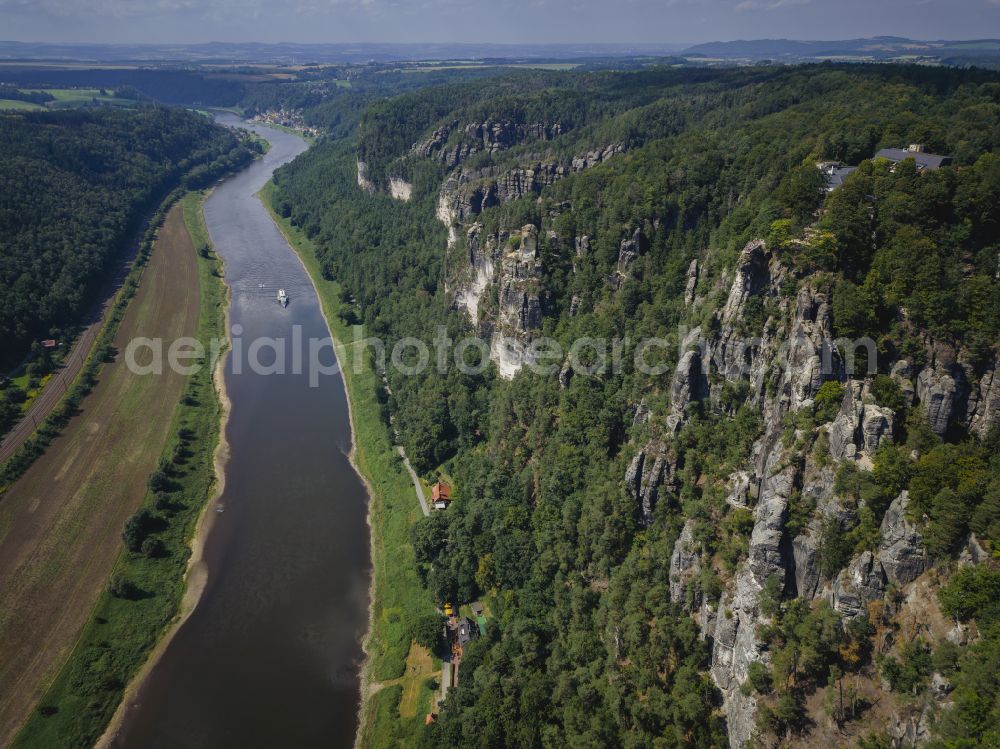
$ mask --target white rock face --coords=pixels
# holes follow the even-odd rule
[[[436,211],[436,217],[448,229],[448,245],[449,247],[458,240],[458,235],[455,226],[455,222],[456,218],[451,209],[450,195],[443,189],[439,196]]]
[[[361,189],[370,194],[374,194],[376,190],[375,186],[369,179],[367,175],[367,164],[359,159],[357,162],[357,184]]]
[[[529,224],[511,235],[519,241],[515,247],[504,254],[500,261],[500,272],[496,285],[497,289],[498,313],[491,343],[491,356],[497,363],[501,377],[511,379],[520,368],[529,363],[536,363],[530,342],[542,323],[542,307],[540,293],[541,260],[538,251],[538,229],[533,225]]]
[[[390,193],[393,198],[399,200],[406,202],[410,200],[412,193],[412,184],[402,178],[396,177],[390,177],[389,181]]]
[[[508,380],[513,379],[524,365],[531,363],[529,347],[525,342],[515,337],[510,337],[499,331],[493,334],[490,343],[490,358],[496,363],[500,377]]]
[[[478,325],[480,318],[479,311],[481,299],[487,288],[494,280],[496,268],[496,237],[483,237],[481,224],[477,223],[469,228],[466,239],[467,258],[469,267],[466,272],[471,272],[471,276],[460,282],[455,294],[455,306],[468,312],[474,327]]]

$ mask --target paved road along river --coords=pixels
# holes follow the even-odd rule
[[[304,269],[255,196],[274,170],[306,149],[302,139],[280,130],[252,127],[272,144],[266,156],[218,187],[205,204],[206,222],[215,248],[225,261],[227,283],[232,288],[231,326],[242,326],[242,355],[230,355],[225,376],[232,409],[226,432],[230,450],[220,508],[206,543],[207,583],[201,600],[130,703],[114,745],[136,749],[213,747],[351,747],[354,741],[360,697],[361,640],[367,626],[370,561],[366,489],[347,459],[352,440],[345,394],[339,375],[322,377],[318,387],[310,387],[308,373],[291,374],[292,328],[301,325],[303,340],[329,336],[314,289]],[[286,374],[255,374],[247,364],[252,341],[263,336],[288,339]],[[276,302],[277,288],[285,288],[291,301],[285,309]],[[270,347],[260,351],[258,360],[267,364],[275,358]],[[218,115],[222,124],[243,125],[234,115]],[[332,349],[325,348],[323,362],[333,361]]]

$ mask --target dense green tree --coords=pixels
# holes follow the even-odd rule
[[[249,160],[251,155],[235,135],[198,114],[180,109],[148,107],[129,111],[104,109],[6,114],[0,118],[0,146],[5,154],[0,164],[0,192],[5,196],[0,211],[0,366],[9,367],[24,359],[32,340],[48,336],[54,328],[71,329],[80,323],[115,262],[121,262],[146,213],[182,180],[192,187],[204,186],[234,166]]]

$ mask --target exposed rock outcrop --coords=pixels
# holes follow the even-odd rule
[[[706,374],[703,370],[702,349],[689,347],[698,343],[698,331],[693,331],[684,343],[686,350],[678,363],[673,376],[670,391],[671,410],[667,420],[668,429],[672,432],[677,430],[683,422],[688,404],[693,400],[700,400],[707,386]]]
[[[792,546],[795,589],[796,595],[809,599],[821,595],[820,544],[824,526],[828,523],[835,523],[843,529],[856,523],[857,513],[853,506],[844,504],[835,494],[834,489],[836,469],[830,465],[817,467],[811,458],[806,467],[807,478],[803,483],[802,494],[805,501],[814,505],[815,509],[804,531],[793,539]]]
[[[487,120],[481,123],[469,123],[460,129],[458,121],[436,129],[429,138],[413,146],[411,152],[425,158],[436,158],[450,168],[457,167],[471,155],[480,152],[495,153],[531,140],[546,141],[554,139],[565,132],[560,123],[535,123],[527,124],[504,121]],[[452,135],[457,131],[461,133],[453,139]]]
[[[756,630],[760,619],[758,609],[761,589],[748,569],[744,566],[738,573],[731,593],[724,593],[720,602],[713,635],[711,674],[714,681],[723,694],[723,707],[726,717],[730,746],[736,749],[742,749],[752,735],[755,719],[756,699],[752,692],[744,693],[741,687],[748,677],[749,663],[767,660],[766,654],[762,653]]]
[[[944,435],[953,420],[962,420],[964,416],[964,400],[966,396],[966,385],[963,371],[960,366],[939,362],[923,369],[918,376],[916,386],[917,397],[925,412],[931,429],[935,434]]]
[[[701,569],[700,557],[701,553],[701,545],[696,543],[693,533],[695,523],[693,519],[687,519],[680,535],[675,543],[671,557],[669,573],[670,598],[673,603],[683,605],[690,603],[686,594],[690,582],[696,579],[700,573]]]
[[[457,280],[454,301],[456,308],[466,310],[470,316],[474,326],[478,325],[480,301],[487,288],[494,281],[498,251],[498,238],[494,235],[484,236],[482,224],[476,223],[469,228],[466,235],[466,256],[468,266]]]
[[[839,354],[831,344],[832,334],[830,305],[827,295],[812,286],[804,286],[797,295],[785,362],[785,373],[783,379],[788,389],[789,407],[792,411],[799,409],[816,394],[825,380],[838,378],[843,374]]]
[[[979,387],[979,394],[969,420],[970,431],[984,440],[992,429],[1000,424],[1000,376],[995,365],[980,378]]]
[[[737,470],[729,477],[728,490],[726,500],[732,507],[746,509],[750,507],[751,480],[751,476],[749,472],[745,470]]]
[[[639,507],[643,524],[647,527],[652,521],[653,513],[660,497],[660,490],[672,477],[672,465],[668,458],[664,445],[654,439],[634,456],[626,471],[625,478],[626,488]]]
[[[458,169],[446,180],[441,191],[441,199],[445,201],[450,215],[461,222],[470,221],[483,210],[515,200],[531,194],[539,194],[541,190],[568,175],[594,166],[624,151],[624,144],[618,144],[592,153],[584,158],[574,158],[569,165],[553,161],[527,162],[506,170],[495,167],[473,170]]]
[[[499,310],[491,342],[491,356],[497,364],[500,376],[510,379],[526,364],[532,361],[531,342],[532,333],[540,327],[542,318],[542,308],[539,283],[541,268],[541,262],[538,252],[538,229],[533,225],[526,225],[516,236],[519,245],[502,256],[500,276],[497,281]]]
[[[747,302],[751,296],[757,293],[769,282],[767,249],[763,240],[757,240],[750,243],[743,249],[737,262],[734,280],[721,315],[721,321],[724,326],[734,324],[744,312]]]
[[[454,287],[453,302],[456,308],[466,310],[481,332],[490,336],[490,357],[497,364],[500,377],[511,379],[533,357],[532,334],[540,327],[543,311],[541,281],[541,260],[538,251],[538,228],[526,227],[513,234],[522,244],[512,252],[504,252],[507,238],[502,231],[499,236],[483,237],[481,225],[473,224],[466,232],[466,262],[450,269],[445,283]],[[537,193],[568,174],[588,168],[624,151],[624,144],[614,144],[571,160],[569,164],[547,161],[521,165],[503,170],[493,166],[478,170],[455,169],[442,186],[438,196],[437,217],[449,230],[449,248],[459,241],[461,228],[485,209]],[[465,146],[494,150],[506,147],[524,138],[551,139],[562,133],[561,125],[517,126],[501,123],[482,123],[467,127],[459,143]],[[458,123],[453,123],[436,131],[430,140],[414,147],[414,151],[426,156],[442,152]],[[497,289],[496,319],[485,320],[480,300],[492,285]],[[579,259],[589,253],[589,237],[574,238],[576,255]],[[547,237],[551,249],[558,250],[561,239],[551,231]],[[457,166],[462,159],[460,154],[444,157],[448,166]],[[581,303],[580,297],[573,297],[569,314],[575,314]],[[561,381],[567,382],[572,372],[566,371]],[[359,181],[365,172],[359,161]]]
[[[394,198],[405,202],[410,200],[412,193],[412,184],[400,177],[389,177],[389,183],[390,195]]]
[[[694,304],[699,271],[698,262],[695,258],[691,263],[688,270],[684,301],[685,306],[690,306]]]
[[[866,403],[867,387],[866,383],[859,381],[850,381],[845,389],[845,395],[839,414],[829,427],[830,449],[831,454],[836,460],[855,459],[863,454],[870,457],[884,440],[892,441],[895,415],[891,409],[881,407],[872,403]]]
[[[648,250],[649,243],[641,229],[637,227],[631,237],[621,241],[616,269],[616,271],[620,279],[627,278],[630,274],[630,269],[637,259]]]
[[[357,184],[362,190],[370,194],[374,194],[376,190],[375,186],[368,177],[367,170],[367,164],[363,161],[359,159],[357,162]]]
[[[783,536],[789,498],[794,488],[798,472],[794,464],[782,465],[785,456],[780,448],[769,451],[765,464],[759,470],[764,477],[761,484],[760,497],[755,513],[755,523],[750,541],[748,561],[738,568],[732,593],[724,593],[720,603],[714,636],[711,671],[713,679],[723,694],[730,746],[741,748],[747,743],[753,730],[756,701],[752,694],[744,694],[741,686],[746,680],[750,663],[765,660],[757,634],[757,627],[761,620],[759,609],[760,594],[766,581],[774,575],[783,581],[786,573],[783,551]]]
[[[792,463],[781,468],[778,463],[780,459],[779,451],[774,451],[769,460],[762,483],[760,499],[756,509],[755,522],[750,541],[748,564],[758,584],[762,587],[771,575],[777,575],[784,581],[785,563],[782,552],[782,541],[788,505],[798,474],[798,468]]]
[[[891,377],[899,387],[905,401],[908,406],[912,406],[916,397],[916,390],[912,378],[912,366],[910,362],[905,359],[895,362],[891,369]]]
[[[886,575],[880,562],[870,551],[865,551],[854,560],[840,575],[834,585],[833,592],[833,607],[846,618],[853,619],[865,612],[869,602],[882,598],[885,592],[887,581]]]
[[[899,585],[906,584],[913,581],[929,567],[930,562],[919,533],[916,528],[906,517],[906,510],[909,504],[909,492],[903,491],[890,505],[883,518],[881,526],[881,539],[877,555],[878,560],[889,580]]]

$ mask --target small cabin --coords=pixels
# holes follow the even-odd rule
[[[478,638],[480,633],[476,622],[466,616],[459,620],[456,632],[457,643],[463,648],[470,642]]]
[[[439,480],[432,487],[432,500],[434,508],[440,510],[446,509],[451,500],[451,486]]]

